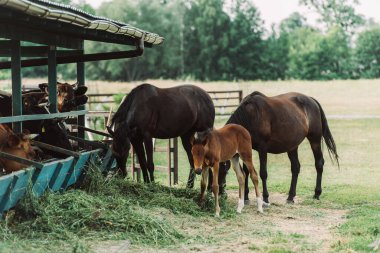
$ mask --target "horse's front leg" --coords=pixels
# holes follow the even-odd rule
[[[138,161],[143,174],[143,178],[145,183],[150,183],[150,179],[147,171],[147,167],[146,163],[145,152],[143,144],[143,140],[141,139],[133,138],[135,139],[131,139],[131,142],[137,155]]]
[[[259,151],[260,169],[260,177],[262,181],[263,187],[263,201],[264,201],[263,205],[265,206],[269,206],[269,195],[267,187],[267,176],[268,178],[267,169],[267,152],[265,151]]]
[[[144,143],[147,159],[147,167],[150,177],[150,179],[153,183],[154,181],[154,170],[153,153],[153,142],[151,137],[144,137]]]
[[[205,195],[206,188],[208,176],[208,167],[203,167],[202,170],[201,187],[201,191],[199,200],[200,204],[203,204]]]
[[[219,197],[219,186],[218,182],[219,166],[219,161],[215,161],[215,162],[212,168],[213,176],[213,181],[212,188],[215,199],[215,217],[219,217],[220,215]]]
[[[187,188],[193,188],[196,174],[195,176],[194,164],[192,155],[191,151],[192,145],[191,147],[190,139],[193,133],[189,133],[182,136],[181,137],[183,147],[187,155],[190,166],[189,177],[188,176]]]

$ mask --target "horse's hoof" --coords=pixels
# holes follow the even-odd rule
[[[287,199],[287,204],[294,204],[295,203],[293,199]]]
[[[263,208],[258,208],[258,210],[257,211],[262,214],[264,213],[263,210]]]
[[[244,201],[245,206],[246,205],[250,205],[250,201],[251,200],[247,199],[245,200]]]
[[[268,202],[263,201],[263,207],[270,207],[271,204]]]
[[[215,217],[218,218],[220,217],[219,213],[215,213]]]
[[[320,200],[320,197],[316,195],[314,195],[314,199],[319,200]]]

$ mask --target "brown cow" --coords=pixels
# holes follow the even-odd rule
[[[67,112],[72,110],[76,107],[85,104],[89,98],[84,94],[88,91],[86,86],[78,86],[77,84],[73,84],[63,83],[57,82],[57,103],[58,111],[61,112]],[[39,84],[39,89],[47,94],[48,94],[48,84],[46,83],[41,83],[43,84]]]
[[[16,134],[5,124],[0,124],[0,151],[6,153],[17,156],[22,158],[31,159],[35,158],[35,153],[31,146],[30,141],[26,133]],[[12,160],[0,157],[0,166],[8,173],[20,170],[27,167],[26,165],[17,162]]]

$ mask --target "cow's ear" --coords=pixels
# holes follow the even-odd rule
[[[13,134],[12,134],[8,136],[8,140],[7,142],[9,147],[15,147],[19,146],[21,140],[20,139],[17,135]]]
[[[48,93],[48,83],[43,83],[38,85],[41,90],[42,91],[46,93]]]
[[[74,92],[75,96],[79,96],[84,95],[87,91],[88,90],[87,86],[78,86],[77,89],[76,88]]]

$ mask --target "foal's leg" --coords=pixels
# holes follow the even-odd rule
[[[181,135],[182,144],[187,155],[190,165],[190,170],[187,183],[187,188],[193,188],[196,174],[195,176],[194,164],[192,155],[191,150],[192,146],[191,148],[190,138],[193,133],[188,133],[182,136]]]
[[[298,177],[298,175],[300,171],[300,165],[298,157],[298,146],[295,150],[288,152],[288,156],[290,160],[291,164],[291,168],[292,176],[291,184],[287,201],[289,203],[294,203],[294,198],[296,195],[296,188]]]
[[[256,197],[257,201],[258,211],[261,213],[263,213],[263,202],[261,198],[261,193],[260,193],[258,176],[253,164],[252,159],[252,153],[249,154],[241,153],[241,157],[243,161],[247,166],[250,176],[255,188]]]
[[[206,189],[206,186],[208,178],[208,173],[209,169],[208,167],[204,167],[203,169],[202,167],[202,171],[201,186],[200,203],[201,204],[203,203]]]
[[[147,159],[147,167],[150,177],[150,179],[153,183],[154,181],[154,170],[153,153],[153,143],[152,138],[148,137],[144,137],[144,143]]]
[[[323,154],[321,148],[321,140],[318,141],[318,140],[313,141],[309,140],[310,142],[314,157],[315,161],[315,166],[317,173],[316,185],[314,198],[319,200],[320,194],[321,196],[322,190],[321,185],[322,177],[324,162]]]
[[[138,160],[143,174],[143,178],[145,183],[150,183],[150,179],[147,171],[147,167],[146,163],[145,152],[142,139],[131,139],[131,142],[137,155]]]
[[[239,198],[237,212],[240,214],[244,206],[244,201],[245,175],[240,168],[239,160],[239,156],[237,155],[235,155],[231,160],[232,166],[236,174],[237,179],[239,184]]]
[[[213,178],[213,185],[212,185],[214,197],[215,197],[215,217],[219,217],[220,212],[219,199],[219,187],[218,182],[219,166],[219,162],[217,161],[215,161],[215,163],[213,167],[212,166]]]

